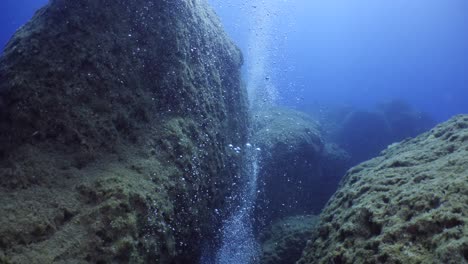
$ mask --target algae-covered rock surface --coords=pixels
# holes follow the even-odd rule
[[[6,47],[0,59],[0,212],[0,263],[193,263],[200,253],[199,240],[210,238],[224,213],[224,199],[240,172],[240,159],[227,145],[245,145],[247,120],[245,92],[240,81],[241,53],[227,37],[206,1],[80,0],[52,0],[15,34]],[[218,208],[219,216],[214,214],[214,208]]]
[[[310,215],[301,215],[299,216],[288,217],[277,221],[263,231],[260,236],[261,244],[261,254],[259,263],[264,264],[294,264],[301,256],[302,250],[303,250],[315,227],[318,222],[318,216]]]
[[[350,169],[341,183],[339,189],[329,202],[320,217],[320,223],[304,253],[299,263],[468,263],[468,115],[460,115],[413,139],[389,146],[380,156]]]
[[[268,224],[273,220],[292,215],[318,213],[336,189],[340,178],[344,173],[346,169],[347,156],[345,152],[335,145],[324,141],[320,124],[306,114],[298,111],[277,107],[272,107],[254,114],[254,134],[253,141],[260,150],[260,168],[259,172],[260,188],[257,213],[257,218]]]

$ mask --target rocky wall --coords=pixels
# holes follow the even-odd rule
[[[225,34],[216,16],[204,0],[147,1],[139,0],[51,0],[48,5],[38,11],[29,23],[21,28],[10,41],[0,59],[0,212],[0,263],[192,263],[200,254],[199,240],[211,237],[224,214],[224,198],[239,175],[241,165],[239,157],[228,148],[228,144],[245,145],[247,130],[247,104],[240,77],[241,53]]]

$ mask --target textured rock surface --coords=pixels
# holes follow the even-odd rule
[[[301,256],[302,250],[303,250],[315,227],[318,222],[318,216],[306,215],[302,216],[289,217],[278,221],[271,225],[266,231],[262,233],[260,237],[262,248],[260,259],[260,264],[294,264]]]
[[[299,263],[468,263],[468,114],[456,117],[424,134],[416,138],[392,145],[378,157],[351,169],[344,178],[337,193],[331,199],[322,213],[320,223]]]
[[[219,224],[212,214],[214,208],[223,208],[223,199],[237,177],[239,161],[226,146],[230,144],[245,145],[247,119],[245,98],[240,79],[241,54],[225,35],[217,19],[205,1],[178,0],[174,1],[112,0],[53,0],[39,11],[29,23],[20,29],[7,45],[0,61],[0,198],[0,262],[25,263],[130,263],[152,262],[163,263],[191,263],[199,254],[198,242]]]
[[[296,111],[279,108],[272,108],[255,114],[255,122],[254,143],[261,148],[261,167],[259,177],[261,184],[257,214],[257,218],[265,220],[266,224],[275,219],[298,214],[309,214],[314,212],[318,213],[336,189],[339,179],[344,173],[338,164],[345,162],[347,156],[335,146],[324,142],[321,135],[320,125],[307,115]]]

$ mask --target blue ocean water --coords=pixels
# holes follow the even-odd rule
[[[247,18],[263,9],[271,9],[266,12],[272,21],[268,34],[272,38],[264,50],[272,59],[268,74],[274,77],[275,86],[280,95],[280,103],[305,109],[318,105],[351,105],[367,109],[372,108],[375,104],[396,99],[403,100],[419,110],[430,113],[437,121],[443,121],[455,114],[468,112],[468,104],[465,99],[468,95],[468,73],[468,32],[466,28],[468,20],[468,2],[461,0],[444,1],[430,0],[407,1],[403,0],[387,1],[358,0],[354,1],[330,0],[235,1],[211,0],[229,33],[245,52],[256,43],[249,43],[249,32],[266,30],[257,24],[249,24]]]
[[[0,4],[0,50],[2,50],[8,41],[17,29],[30,19],[36,10],[46,4],[49,0],[24,0],[20,1],[14,0],[3,0]]]

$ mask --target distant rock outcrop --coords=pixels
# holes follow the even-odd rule
[[[318,227],[305,250],[299,264],[315,263],[468,263],[468,115],[460,115],[413,139],[389,146],[380,156],[350,169],[341,183],[339,189],[331,199],[321,215]]]
[[[0,62],[0,263],[193,263],[200,253],[200,240],[216,231],[223,216],[224,200],[238,178],[240,159],[228,148],[228,144],[245,145],[247,135],[247,112],[245,92],[241,85],[240,70],[242,59],[240,52],[226,36],[219,21],[204,0],[151,1],[137,0],[51,0],[48,5],[37,12],[33,19],[19,30],[6,46]]]
[[[395,100],[378,105],[377,110],[384,115],[390,129],[391,138],[389,139],[393,142],[400,141],[409,137],[414,137],[422,133],[427,131],[436,125],[436,124],[429,114],[415,110],[413,107],[406,102],[401,100]]]
[[[346,150],[351,156],[352,165],[355,165],[361,162],[376,156],[381,151],[387,147],[387,145],[393,143],[393,138],[391,135],[391,129],[385,118],[381,113],[365,111],[354,111],[347,114],[342,123],[339,124],[339,128],[336,134],[336,140],[337,144]]]
[[[415,110],[406,102],[399,100],[395,100],[389,102],[380,104],[375,111],[367,111],[348,109],[348,114],[341,113],[342,117],[335,120],[335,130],[331,136],[335,141],[351,155],[351,164],[355,165],[361,162],[376,156],[389,145],[407,138],[416,136],[427,131],[435,125],[435,121],[427,114]]]
[[[259,174],[260,186],[260,193],[258,199],[257,219],[264,220],[267,226],[273,220],[292,215],[318,213],[336,189],[340,178],[344,173],[347,167],[348,157],[345,152],[340,149],[335,145],[324,142],[321,135],[320,125],[307,115],[297,111],[275,107],[256,113],[254,119],[254,133],[253,141],[261,150],[261,157]]]

